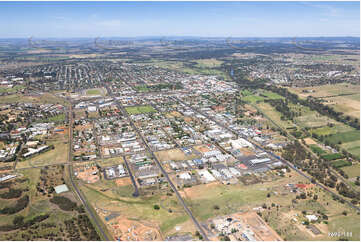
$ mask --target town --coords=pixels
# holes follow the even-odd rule
[[[360,37],[270,37],[238,38],[230,36],[218,37],[102,37],[93,38],[0,38],[0,240],[119,241],[313,241],[360,240]]]

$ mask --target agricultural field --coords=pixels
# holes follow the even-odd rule
[[[343,132],[337,132],[337,133],[326,136],[325,139],[327,141],[331,144],[338,144],[344,149],[359,158],[360,158],[360,131],[354,129],[354,130]]]
[[[357,163],[350,166],[346,166],[341,169],[348,175],[349,179],[352,179],[358,176],[360,176],[360,165],[361,164]]]
[[[298,95],[302,98],[306,98],[308,96],[316,97],[323,101],[324,104],[332,106],[336,111],[342,112],[346,115],[354,117],[359,117],[360,113],[360,86],[346,83],[339,83],[341,84],[324,85],[312,87],[296,88],[289,88],[289,92],[290,91]]]
[[[315,153],[319,155],[321,155],[327,152],[321,148],[317,145],[315,144],[311,144],[310,146],[309,144],[310,149]]]
[[[149,105],[144,105],[146,106],[139,106],[127,107],[125,108],[127,112],[131,115],[141,114],[143,113],[147,113],[156,112],[156,111],[153,107]]]

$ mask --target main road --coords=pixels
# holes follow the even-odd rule
[[[286,160],[265,149],[255,142],[244,135],[241,134],[234,130],[215,120],[208,115],[202,112],[188,104],[176,97],[173,97],[174,100],[177,101],[190,108],[194,111],[204,116],[210,120],[214,122],[221,127],[238,136],[240,136],[245,139],[256,147],[264,152],[265,152],[277,160],[285,164],[289,167],[294,170],[299,174],[304,177],[308,180],[334,196],[345,201],[349,206],[357,210],[358,212],[361,209],[350,202],[346,200],[345,200],[337,194],[326,187],[322,184],[316,181],[313,181],[313,179],[304,173],[300,170],[296,168],[293,164]]]
[[[168,175],[169,174],[165,171],[160,162],[154,153],[148,145],[146,141],[141,133],[134,123],[129,115],[125,109],[119,102],[119,101],[114,98],[117,106],[126,116],[130,124],[133,128],[138,134],[138,135],[142,140],[146,148],[153,158],[160,169],[162,173],[167,180],[172,189],[186,212],[192,220],[195,225],[198,229],[199,233],[202,235],[204,240],[209,241],[209,240],[201,225],[193,215],[191,211],[188,207],[185,202]],[[112,93],[109,87],[107,85],[107,90],[109,95],[113,97]]]
[[[74,189],[75,192],[84,206],[86,210],[90,215],[92,220],[95,224],[98,230],[101,234],[104,239],[109,241],[110,240],[100,224],[97,217],[91,209],[88,204],[82,193],[77,186],[76,182],[74,182],[73,177],[73,168],[71,163],[72,161],[72,153],[73,133],[73,117],[72,108],[72,104],[70,101],[69,120],[69,145],[68,160],[69,176],[71,184]]]

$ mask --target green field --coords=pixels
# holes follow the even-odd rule
[[[331,135],[326,137],[327,141],[333,144],[338,144],[344,149],[355,156],[359,159],[360,157],[360,138],[359,140],[360,135],[360,131],[358,130],[351,130],[353,131],[342,132],[334,134]]]
[[[16,92],[25,88],[25,86],[21,85],[16,85],[16,86],[9,88],[0,88],[0,93],[6,93],[4,92],[12,93]]]
[[[90,89],[86,91],[86,95],[91,95],[89,96],[96,95],[102,95],[102,92],[98,89]]]
[[[343,155],[339,153],[334,153],[332,154],[326,154],[321,156],[322,158],[328,161],[339,159],[343,158]]]
[[[338,168],[349,166],[352,166],[352,162],[344,160],[336,160],[338,161],[333,161],[332,164],[333,167]]]
[[[53,122],[59,124],[59,123],[63,123],[65,120],[65,114],[63,113],[61,114],[59,114],[55,116],[51,117],[50,118],[41,120],[41,122]]]
[[[279,126],[284,129],[288,129],[293,128],[296,126],[289,120],[281,120],[281,114],[277,111],[276,111],[274,107],[273,107],[268,103],[260,102],[262,103],[259,103],[255,104],[257,109],[263,113],[266,117],[267,118],[271,120]]]
[[[360,136],[360,131],[358,130],[355,130],[351,131],[339,133],[334,134],[327,137],[326,138],[329,142],[333,144],[344,143],[355,141],[359,140]]]
[[[242,96],[242,100],[246,101],[251,103],[262,102],[265,100],[276,99],[284,99],[283,97],[275,93],[269,91],[261,90],[255,93],[253,93],[246,89],[247,90],[243,90],[240,92]]]
[[[315,153],[319,155],[326,153],[326,151],[325,151],[317,145],[316,145],[312,144],[314,145],[309,145],[310,149]]]
[[[131,115],[134,115],[143,113],[147,113],[156,112],[156,111],[152,106],[148,105],[144,106],[140,106],[128,107],[125,108],[127,112]]]
[[[143,92],[147,92],[151,90],[145,85],[141,85],[139,86],[135,86],[134,89],[136,89],[138,91]]]

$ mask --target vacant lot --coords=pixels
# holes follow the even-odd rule
[[[124,161],[122,157],[114,157],[112,158],[111,158],[99,160],[97,162],[100,167],[106,167],[116,165],[123,163],[124,163]]]
[[[190,155],[186,155],[182,150],[177,148],[178,149],[167,150],[156,152],[155,153],[155,154],[160,161],[168,161],[170,160],[179,161],[192,159],[199,158],[199,156],[195,154],[194,153]]]
[[[163,238],[178,225],[182,224],[189,220],[190,220],[183,210],[182,206],[178,204],[175,195],[168,196],[158,194],[150,197],[146,196],[135,198],[131,196],[133,189],[131,185],[128,185],[123,188],[128,191],[127,195],[123,193],[123,189],[122,186],[118,186],[112,181],[103,181],[90,185],[85,185],[81,187],[87,198],[96,210],[105,223],[105,217],[111,214],[121,214],[121,218],[128,220],[137,221],[145,225],[151,224],[153,228],[160,232],[160,236]],[[169,211],[167,207],[161,206],[161,200],[165,200],[164,196],[166,196],[167,200],[174,200],[175,202],[172,207],[177,212]],[[193,226],[191,229],[183,227],[180,232],[190,232],[194,234],[195,230]],[[108,229],[114,233],[111,223],[107,223]],[[154,205],[160,206],[160,209],[154,209]],[[109,221],[118,223],[113,219]]]
[[[141,106],[127,107],[125,108],[127,112],[131,115],[139,114],[144,113],[156,112],[156,111],[153,107],[149,105],[144,105],[146,106]]]

